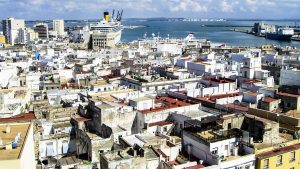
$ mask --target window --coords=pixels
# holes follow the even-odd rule
[[[165,132],[167,132],[167,127],[164,127],[163,130]]]
[[[280,156],[277,156],[277,166],[283,165],[282,164],[282,155],[278,155]]]
[[[62,153],[64,154],[68,153],[68,150],[69,146],[68,141],[63,141],[62,144]]]
[[[225,145],[225,149],[227,152],[228,148],[228,145]]]
[[[218,149],[217,148],[211,151],[211,154],[216,155],[218,154]]]
[[[295,151],[294,151],[290,153],[290,162],[294,162],[295,160]]]
[[[53,143],[51,142],[49,143],[47,143],[46,146],[46,156],[50,157],[48,156],[54,156]]]
[[[232,127],[231,123],[228,123],[228,130],[232,128]]]
[[[263,162],[263,167],[264,169],[268,169],[269,167],[269,159],[265,159]]]

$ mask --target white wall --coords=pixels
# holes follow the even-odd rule
[[[300,71],[296,70],[286,70],[282,69],[280,72],[280,85],[287,85],[291,86],[295,85],[296,86],[300,86]]]
[[[34,145],[33,130],[33,125],[31,124],[29,128],[29,129],[25,142],[23,146],[23,150],[20,152],[22,152],[20,160],[20,165],[22,169],[35,168],[36,168],[35,153]]]

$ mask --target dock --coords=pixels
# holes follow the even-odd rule
[[[260,34],[258,35],[251,31],[244,29],[238,29],[234,28],[236,29],[229,29],[232,31],[243,33],[249,34],[259,37],[265,37],[265,35],[264,34]],[[292,39],[292,41],[296,41],[300,42],[300,36],[296,37],[292,37],[291,41]]]

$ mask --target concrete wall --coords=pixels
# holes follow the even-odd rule
[[[6,169],[25,169],[27,168],[23,168],[21,165],[21,163],[19,159],[15,159],[17,160],[0,160],[0,168],[3,169],[1,168]]]
[[[281,85],[296,86],[300,86],[300,71],[296,70],[286,70],[282,69],[280,72],[280,79],[279,84]],[[299,78],[296,78],[297,77]]]
[[[23,146],[22,155],[21,153],[20,164],[21,168],[25,169],[30,168],[36,168],[35,153],[35,148],[34,150],[35,143],[34,145],[33,128],[33,124],[31,124],[28,132],[27,135],[25,142]]]
[[[259,109],[251,108],[249,108],[248,113],[259,117],[265,118],[270,120],[278,122],[277,121],[279,120],[280,123],[287,124],[291,127],[294,126],[300,126],[300,118],[289,116],[283,114],[279,114],[263,110]]]
[[[73,147],[74,148],[70,148],[71,143],[69,139],[70,138],[60,138],[56,139],[42,140],[39,142],[39,157],[40,159],[47,158],[47,144],[52,144],[52,148],[54,153],[53,152],[53,157],[57,156],[60,157],[66,153],[63,153],[63,143],[67,143],[68,146],[67,147],[68,151],[66,152],[68,153],[70,149],[76,149]]]
[[[263,96],[263,94],[259,94],[255,95],[257,94],[248,93],[244,93],[243,96],[243,101],[250,103],[254,103],[252,104],[258,103],[258,102]]]
[[[189,144],[190,146],[192,156],[193,155],[199,159],[201,159],[206,163],[210,164],[211,165],[217,164],[217,160],[212,154],[211,156],[210,148],[209,146],[204,144],[200,142],[196,139],[194,138],[196,137],[184,131],[183,133],[182,142],[182,147],[187,153],[188,147]]]
[[[240,102],[242,101],[243,96],[237,96],[233,97],[229,97],[218,99],[216,99],[216,104],[220,104],[221,105],[233,103],[237,100]]]
[[[255,154],[249,154],[251,155],[246,155],[233,160],[225,161],[219,164],[221,168],[222,169],[235,168],[239,168],[250,167],[247,169],[255,169]]]
[[[33,125],[31,124],[27,133],[27,135],[25,138],[22,149],[20,153],[20,157],[19,159],[11,160],[1,160],[0,158],[0,168],[3,169],[27,169],[36,168],[35,154],[34,147],[33,129]]]

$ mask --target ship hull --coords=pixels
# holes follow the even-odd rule
[[[266,33],[266,38],[269,39],[276,40],[287,41],[291,41],[293,35],[284,35],[273,33]]]

